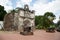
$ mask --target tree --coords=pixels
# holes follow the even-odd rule
[[[15,10],[15,12],[18,12],[20,8],[18,6]]]
[[[35,25],[37,29],[42,29],[43,27],[43,16],[35,16]]]
[[[4,17],[7,13],[4,9],[4,8],[5,7],[0,5],[0,21],[3,21]]]
[[[10,13],[14,13],[17,12],[13,9],[14,10],[10,10]]]
[[[46,29],[51,26],[52,26],[56,25],[53,23],[54,18],[55,20],[55,15],[51,12],[46,12],[43,16],[39,15],[41,16],[35,16],[35,24],[36,28],[41,29]]]
[[[50,25],[54,25],[53,20],[55,19],[55,15],[51,12],[46,12],[44,15],[44,24],[45,28],[51,27],[50,26]]]
[[[55,15],[51,12],[46,12],[44,15],[44,17],[46,17],[51,21],[53,21],[55,19]]]

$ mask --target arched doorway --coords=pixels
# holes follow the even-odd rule
[[[28,20],[26,20],[22,23],[24,23],[23,30],[25,32],[31,32],[31,25],[30,27],[31,22]]]

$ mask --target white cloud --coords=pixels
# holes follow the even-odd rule
[[[16,8],[17,7],[22,7],[22,3],[21,2],[17,2]]]
[[[60,2],[59,0],[57,0],[53,1],[46,4],[45,4],[41,2],[39,1],[41,0],[37,1],[36,0],[36,4],[35,2],[33,6],[32,7],[31,5],[32,9],[36,10],[36,15],[37,15],[41,14],[39,15],[43,15],[46,11],[50,11],[54,13],[57,11],[55,10],[60,10],[60,4],[59,6]],[[38,13],[39,13],[39,14],[38,14]]]
[[[32,0],[21,0],[21,2],[25,4],[29,4]]]
[[[10,0],[0,0],[0,5],[4,6],[4,7],[7,12],[12,9],[13,9],[12,4]]]
[[[16,7],[22,7],[26,4],[30,5],[30,2],[32,2],[32,0],[18,0]]]

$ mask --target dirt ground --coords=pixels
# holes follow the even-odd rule
[[[50,33],[45,32],[47,31],[41,30],[36,30],[34,33],[34,35],[28,35],[26,36],[22,35],[17,32],[4,32],[0,31],[0,40],[60,40],[60,32]]]

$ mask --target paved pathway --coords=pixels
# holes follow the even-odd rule
[[[0,32],[0,40],[60,40],[60,32],[50,33],[48,33],[43,30],[36,30],[34,33],[34,35],[27,35],[29,36],[20,35],[19,33],[15,32]]]

